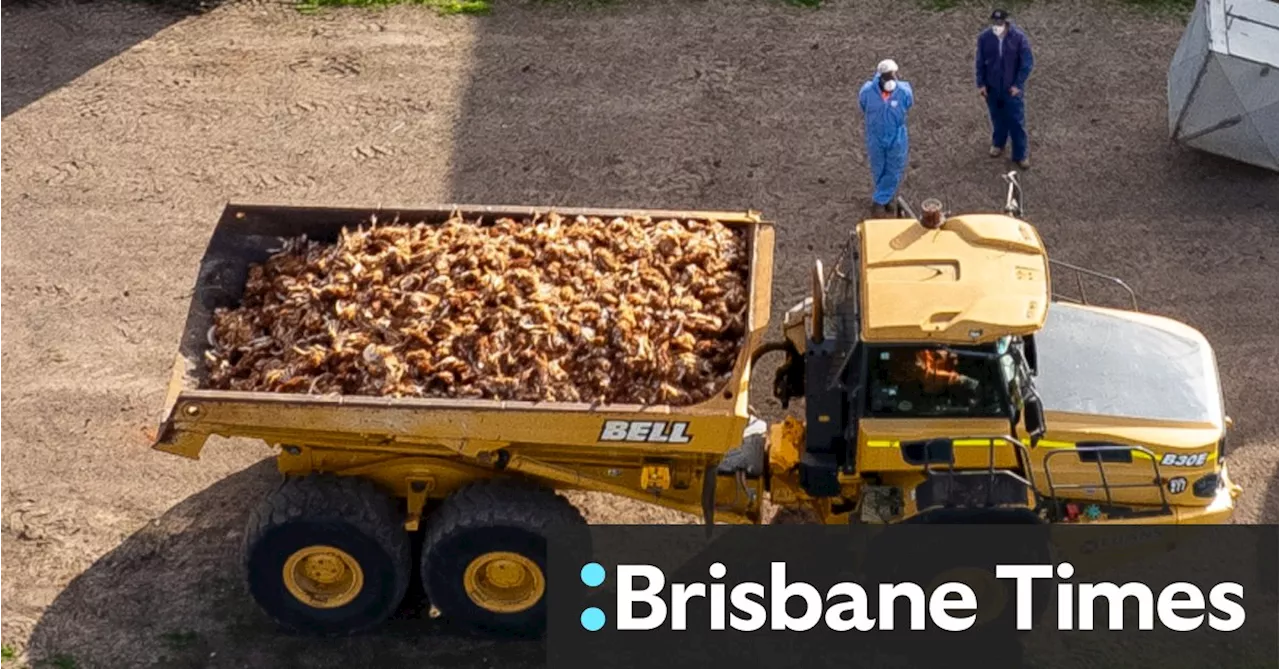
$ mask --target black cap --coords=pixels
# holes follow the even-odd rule
[[[1006,21],[1009,15],[1007,11],[1002,9],[997,9],[992,12],[991,17],[991,21]]]

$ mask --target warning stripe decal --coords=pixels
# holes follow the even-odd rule
[[[1045,440],[1040,440],[1036,447],[1050,449],[1076,449],[1076,444],[1072,442]],[[963,447],[989,447],[992,440],[978,439],[959,439],[952,442],[954,446]],[[865,445],[870,448],[896,448],[900,446],[901,440],[868,440]],[[1150,455],[1141,451],[1135,450],[1130,452],[1136,457],[1147,459],[1151,459]],[[1021,441],[1025,446],[1030,446],[1030,439],[1025,439]],[[1002,441],[997,441],[996,446],[1007,446],[1008,444]]]

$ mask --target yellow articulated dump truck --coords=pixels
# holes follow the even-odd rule
[[[274,620],[305,633],[341,634],[370,629],[396,610],[417,568],[433,611],[468,626],[510,632],[538,631],[545,626],[546,536],[558,524],[585,524],[579,512],[555,491],[580,490],[607,492],[699,515],[708,523],[760,523],[765,502],[824,523],[1221,523],[1230,517],[1239,488],[1228,479],[1223,447],[1228,426],[1213,351],[1198,331],[1164,318],[1052,296],[1050,268],[1078,269],[1050,262],[1037,231],[1021,218],[1013,188],[1004,214],[946,215],[934,200],[898,219],[867,220],[838,233],[849,237],[835,266],[782,269],[812,272],[812,296],[784,314],[780,341],[763,341],[770,319],[774,228],[757,213],[557,209],[560,216],[716,221],[746,235],[748,292],[740,351],[723,388],[690,405],[623,405],[209,389],[205,359],[216,310],[238,305],[252,264],[264,262],[283,239],[333,240],[372,217],[439,224],[453,215],[522,219],[546,215],[547,209],[473,206],[384,210],[229,205],[203,257],[155,449],[197,459],[209,435],[258,439],[277,447],[283,482],[250,516],[244,549],[250,593]],[[752,368],[764,355],[782,356],[771,391],[784,405],[803,399],[803,411],[769,426],[750,413],[747,398]],[[421,558],[413,565],[412,535],[421,536]]]

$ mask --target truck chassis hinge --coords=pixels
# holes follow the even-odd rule
[[[406,496],[406,519],[404,524],[406,531],[413,532],[419,530],[422,514],[430,491],[433,487],[433,481],[429,479],[417,478],[409,478],[408,483],[408,492]]]

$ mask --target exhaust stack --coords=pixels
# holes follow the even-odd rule
[[[937,199],[931,198],[921,203],[921,211],[920,224],[925,228],[931,230],[939,229],[943,223],[942,202]]]

